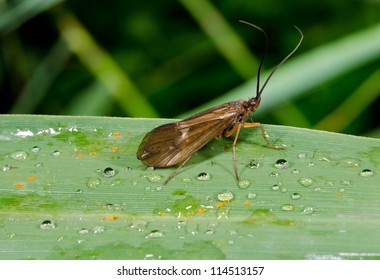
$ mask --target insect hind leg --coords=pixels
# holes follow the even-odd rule
[[[175,171],[168,177],[164,183],[165,186],[179,171],[190,159],[192,156],[191,154],[189,157],[185,159]]]

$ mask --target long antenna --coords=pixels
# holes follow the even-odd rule
[[[261,90],[259,85],[260,83],[260,74],[264,58],[267,52],[268,48],[268,37],[265,31],[261,28],[255,25],[245,21],[241,20],[238,20],[241,22],[251,26],[262,32],[265,37],[266,41],[266,47],[263,55],[260,62],[258,70],[257,82],[256,99],[260,99],[262,93],[267,84],[276,70],[290,58],[299,47],[303,39],[303,34],[301,30],[296,26],[294,26],[298,31],[301,35],[301,37],[295,48],[278,64],[277,64],[271,72],[261,88]]]

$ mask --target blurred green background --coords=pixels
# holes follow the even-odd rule
[[[380,138],[379,112],[380,98],[380,0],[346,1],[342,0],[294,1],[269,0],[263,1],[233,0],[126,1],[32,0],[0,1],[0,23],[1,41],[0,74],[1,94],[0,113],[71,115],[83,115],[178,118],[220,103],[254,96],[258,62],[263,52],[265,42],[261,33],[239,22],[240,19],[251,22],[265,29],[269,37],[269,51],[264,63],[263,76],[292,50],[299,40],[299,34],[292,26],[299,26],[305,37],[300,48],[292,58],[276,72],[263,94],[261,108],[252,116],[255,121],[301,127],[306,127]]]

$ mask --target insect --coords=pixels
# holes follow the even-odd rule
[[[158,126],[150,132],[146,134],[138,148],[137,154],[137,158],[148,166],[162,168],[172,166],[180,163],[177,169],[168,177],[164,183],[165,186],[190,159],[192,155],[204,146],[214,138],[228,137],[235,133],[235,137],[233,143],[233,158],[235,175],[237,180],[239,179],[236,156],[236,144],[242,127],[246,128],[259,127],[262,133],[264,139],[269,147],[277,149],[283,149],[270,144],[267,138],[263,125],[257,122],[246,122],[246,120],[259,106],[262,93],[271,77],[280,66],[291,57],[300,45],[303,39],[303,33],[296,27],[301,36],[297,46],[276,66],[275,66],[260,89],[260,75],[263,61],[268,49],[268,38],[266,32],[258,26],[244,21],[239,21],[258,30],[264,35],[266,42],[266,47],[258,68],[256,96],[247,100],[241,100],[228,102],[201,112],[183,120]]]

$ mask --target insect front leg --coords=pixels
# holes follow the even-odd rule
[[[269,147],[274,149],[283,150],[284,150],[284,148],[275,146],[271,144],[267,138],[267,137],[266,133],[262,124],[257,122],[253,122],[251,123],[244,123],[243,126],[245,128],[259,127],[262,133],[264,139]]]

